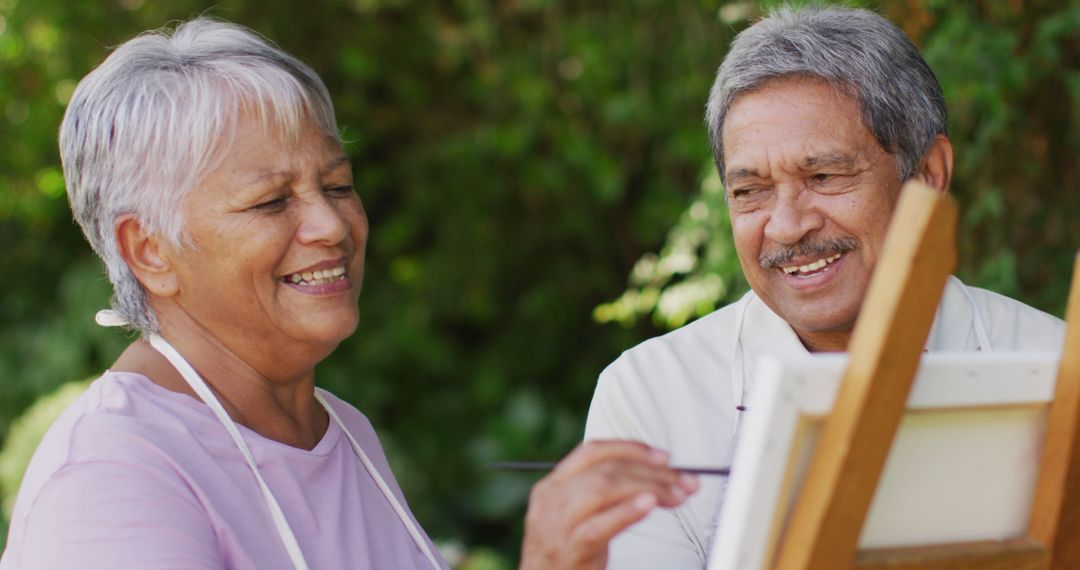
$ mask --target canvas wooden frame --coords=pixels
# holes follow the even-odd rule
[[[1053,396],[1061,353],[945,353],[924,355],[904,415],[861,534],[860,548],[874,548],[1017,539],[1025,536],[1035,490],[1046,422]],[[770,568],[776,563],[776,551],[826,416],[831,411],[848,359],[841,354],[782,360],[768,358],[759,364],[733,464],[734,468],[718,518],[718,533],[710,554],[709,570],[752,570]]]

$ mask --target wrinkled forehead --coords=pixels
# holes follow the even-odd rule
[[[740,112],[749,107],[758,107],[766,103],[773,107],[771,119],[779,121],[798,118],[790,114],[790,108],[812,104],[822,109],[829,107],[843,108],[845,119],[863,123],[863,119],[855,88],[819,77],[799,74],[783,76],[768,79],[735,95],[732,99],[725,117],[723,127],[725,131]]]
[[[763,163],[801,168],[839,166],[853,161],[865,151],[878,146],[872,134],[864,125],[857,101],[844,91],[823,80],[798,78],[773,81],[737,97],[731,106],[723,126],[724,178],[729,182],[746,172],[759,172]]]

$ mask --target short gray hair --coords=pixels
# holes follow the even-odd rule
[[[205,17],[200,17],[178,25],[172,33],[165,29],[146,32],[122,44],[78,84],[63,119],[59,140],[65,180],[73,214],[95,252],[103,259],[114,291],[113,308],[134,328],[146,333],[159,330],[146,292],[120,254],[114,225],[120,216],[130,215],[174,245],[188,246],[180,207],[186,194],[217,166],[241,113],[252,113],[265,127],[281,133],[289,140],[297,140],[307,120],[328,136],[340,142],[333,106],[326,86],[310,67],[245,27]]]
[[[895,156],[901,181],[911,178],[938,134],[947,135],[947,112],[941,88],[931,69],[905,34],[883,17],[869,10],[821,6],[792,7],[783,5],[737,35],[719,69],[707,103],[706,121],[714,158],[722,179],[724,175],[723,127],[727,113],[737,97],[760,88],[770,80],[786,77],[810,77],[823,79],[857,101],[863,124],[869,129],[883,149]]]

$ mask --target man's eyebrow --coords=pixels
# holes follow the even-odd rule
[[[760,178],[760,174],[757,169],[749,168],[738,168],[727,172],[725,178],[728,185],[735,183],[744,179],[753,178]]]
[[[846,170],[853,169],[856,163],[856,158],[852,155],[840,152],[834,152],[811,156],[805,159],[799,167],[803,170],[811,170],[823,168],[836,168]]]

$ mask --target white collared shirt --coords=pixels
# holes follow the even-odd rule
[[[808,352],[790,326],[751,292],[737,302],[670,333],[644,342],[622,354],[600,376],[587,420],[585,439],[632,439],[670,451],[673,464],[693,466],[728,466],[734,442],[733,434],[743,390],[753,391],[753,366],[761,355],[796,355]],[[1064,336],[1063,321],[1006,297],[979,288],[967,287],[954,278],[948,282],[926,345],[930,351],[974,351],[991,349],[980,345],[987,343],[995,350],[1060,350]],[[610,546],[608,569],[627,570],[663,568],[675,570],[703,568],[726,478],[701,477],[701,489],[682,506],[675,509],[657,509],[642,521],[616,537]],[[738,340],[735,335],[740,315],[743,321]]]

